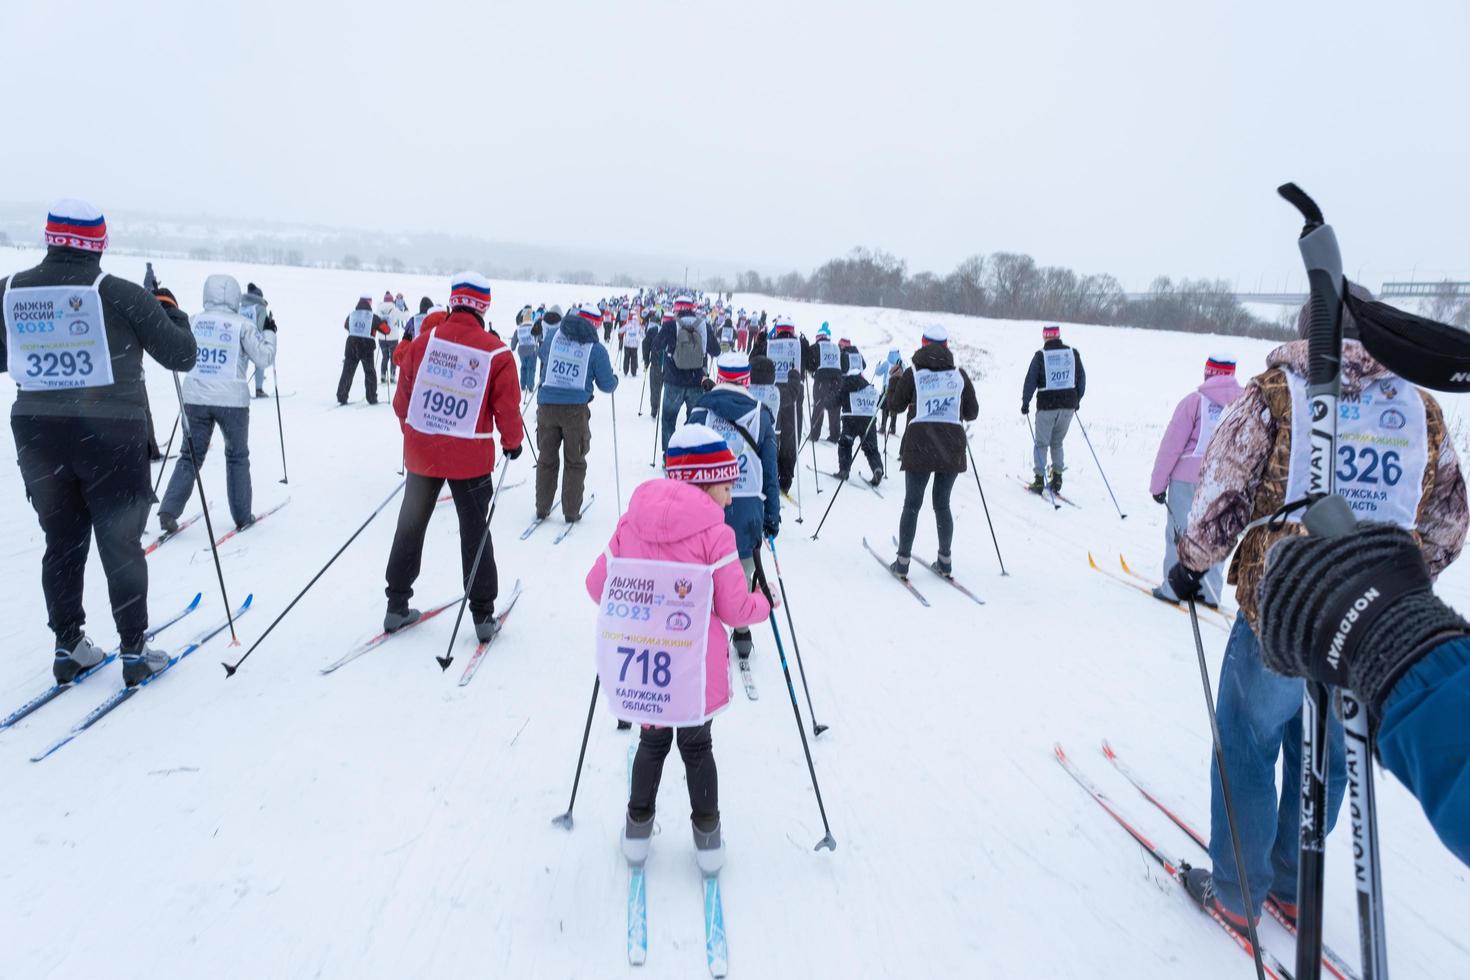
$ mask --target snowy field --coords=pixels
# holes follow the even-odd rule
[[[834,487],[819,496],[803,454],[802,523],[787,509],[778,545],[818,720],[831,728],[811,747],[838,850],[813,853],[822,829],[769,628],[756,628],[757,703],[740,696],[714,727],[728,859],[722,878],[733,977],[1247,977],[1251,965],[1052,760],[1056,741],[1169,851],[1196,863],[1205,859],[1116,773],[1098,751],[1104,737],[1187,818],[1207,822],[1209,731],[1187,618],[1089,565],[1159,574],[1163,512],[1146,494],[1153,452],[1174,403],[1197,383],[1212,347],[1237,352],[1243,377],[1260,371],[1271,344],[1111,328],[1064,327],[1085,358],[1090,387],[1081,417],[1128,519],[1120,520],[1076,426],[1069,437],[1068,506],[1056,511],[1019,488],[1030,458],[1018,397],[1039,325],[942,316],[981,396],[971,440],[1009,577],[1000,576],[973,475],[956,484],[956,574],[987,601],[980,608],[918,567],[913,575],[933,606],[924,610],[862,551],[863,536],[887,554],[897,527],[902,483],[843,490],[818,541],[809,540]],[[0,865],[5,977],[697,977],[705,974],[700,897],[679,760],[669,759],[648,875],[650,954],[642,969],[625,965],[625,866],[618,851],[629,741],[599,704],[571,833],[549,823],[566,805],[591,685],[593,609],[581,582],[617,520],[612,399],[598,395],[588,485],[597,498],[582,527],[554,546],[559,517],[524,542],[516,539],[533,516],[531,455],[515,461],[493,522],[502,596],[519,577],[526,591],[476,680],[462,689],[436,665],[452,626],[441,617],[326,678],[318,669],[379,627],[395,501],[231,680],[218,661],[238,655],[218,640],[56,755],[36,765],[27,760],[121,683],[115,667],[0,736],[5,856]],[[290,485],[283,486],[273,403],[255,401],[251,434],[256,512],[290,496],[290,507],[220,549],[232,599],[256,595],[240,637],[249,644],[398,481],[400,435],[389,405],[334,405],[345,317],[361,291],[446,298],[448,281],[419,277],[168,261],[156,271],[192,312],[209,272],[260,283],[280,325],[280,378]],[[1470,977],[1470,876],[1439,844],[1410,796],[1387,776],[1379,780],[1391,957],[1397,977]],[[14,468],[0,474],[0,555],[10,586],[0,600],[0,707],[7,711],[50,682],[50,645],[39,581],[41,537]],[[202,611],[160,640],[171,647],[220,614],[220,601],[202,523],[149,557],[155,620],[204,591]],[[809,336],[824,319],[875,360],[891,345],[910,353],[931,316],[736,296],[736,303],[790,314]],[[622,497],[651,476],[654,427],[629,381],[616,394]],[[1327,942],[1357,962],[1347,814],[1329,843]],[[454,511],[442,507],[431,524],[417,600],[431,604],[458,591]],[[496,281],[492,321],[505,334],[522,303],[596,300],[599,289]],[[95,552],[87,583],[90,635],[109,648],[116,640]],[[148,381],[161,440],[177,412],[171,379],[155,366]],[[228,521],[219,442],[204,467],[217,527]],[[1470,572],[1463,562],[1444,575],[1442,594],[1470,607]],[[1207,618],[1203,634],[1214,677],[1227,633]],[[37,250],[2,249],[0,275],[35,264]],[[107,257],[108,271],[141,282],[142,259]],[[1289,965],[1291,940],[1267,919],[1264,940]],[[934,552],[932,513],[922,517],[915,557]],[[835,448],[820,445],[818,467],[835,469]],[[1458,400],[1446,402],[1463,453]]]

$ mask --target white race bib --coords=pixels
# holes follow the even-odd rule
[[[835,344],[830,342],[822,341],[817,344],[819,355],[819,368],[825,370],[836,370],[841,368],[841,349]]]
[[[923,369],[915,369],[916,414],[911,423],[960,423],[961,400],[964,388],[964,380],[958,369],[934,371]]]
[[[374,315],[371,310],[354,310],[349,316],[349,335],[356,338],[371,338]]]
[[[516,339],[518,348],[523,349],[535,349],[537,345],[533,332],[533,327],[528,324],[522,324],[517,326],[516,331]]]
[[[749,390],[750,394],[758,400],[770,411],[776,433],[780,431],[780,392],[776,385],[772,384],[765,385],[750,385]]]
[[[1225,407],[1218,404],[1201,394],[1199,394],[1199,410],[1200,424],[1197,442],[1189,458],[1203,458],[1207,445],[1225,412]]]
[[[849,393],[849,401],[851,408],[845,415],[869,418],[876,414],[879,395],[878,391],[871,384],[861,389]]]
[[[1075,355],[1073,349],[1065,348],[1057,350],[1043,350],[1045,378],[1044,389],[1048,391],[1069,390],[1075,388]]]
[[[5,292],[4,319],[7,339],[9,372],[21,391],[48,391],[107,386],[113,383],[112,362],[98,287],[105,272],[90,286],[11,287]]]
[[[736,428],[732,423],[712,411],[706,411],[706,424],[724,438],[729,449],[738,459],[739,473],[731,494],[736,497],[763,497],[763,476],[761,459],[756,450]],[[738,422],[753,439],[760,440],[761,405],[758,401]]]
[[[640,332],[636,325],[630,323],[624,331],[623,347],[627,348],[637,348],[641,341]]]
[[[241,348],[241,334],[243,330],[254,329],[253,324],[236,315],[205,312],[194,316],[191,321],[191,328],[197,345],[196,364],[188,374],[198,380],[238,380],[238,366]]]
[[[590,361],[592,344],[573,341],[558,332],[550,347],[543,384],[554,388],[578,390],[585,390]]]
[[[776,369],[776,379],[778,383],[786,383],[791,373],[798,370],[798,362],[800,358],[800,341],[796,338],[781,338],[768,340],[767,353],[774,364]]]
[[[476,429],[485,397],[492,358],[509,350],[503,347],[492,352],[451,342],[431,334],[416,373],[411,402],[406,421],[414,430],[431,435],[445,435],[458,438],[483,438],[489,435],[477,433]]]
[[[1430,463],[1428,456],[1427,414],[1422,397],[1410,383],[1391,375],[1368,384],[1358,396],[1342,395],[1338,405],[1336,493],[1346,499],[1359,520],[1390,523],[1411,531],[1416,525],[1423,489],[1423,474]],[[1292,502],[1306,497],[1310,486],[1311,429],[1305,379],[1288,371],[1287,378],[1292,398],[1291,455],[1285,501]]]
[[[259,315],[260,307],[257,303],[242,301],[239,306],[239,314],[249,321],[252,326],[259,328],[264,326]]]

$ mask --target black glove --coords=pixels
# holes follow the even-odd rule
[[[715,387],[715,383],[711,378],[706,377],[701,380],[701,386],[705,392],[709,392]]]
[[[522,453],[522,446],[518,445],[514,447],[507,447],[503,448],[503,455],[509,460],[516,460]]]
[[[268,314],[262,329],[273,332],[277,332],[277,325],[272,315]]]
[[[1152,495],[1155,502],[1162,505],[1167,505],[1167,492],[1160,492]]]
[[[1167,578],[1170,586],[1176,596],[1182,601],[1198,597],[1201,593],[1201,581],[1206,573],[1188,568],[1179,561],[1170,569]]]
[[[778,536],[779,532],[779,522],[765,521],[763,527],[764,536],[767,538],[774,538]]]
[[[1351,689],[1369,705],[1375,719],[1395,682],[1435,646],[1448,639],[1470,636],[1470,624],[1432,594],[1430,578],[1419,547],[1409,533],[1388,524],[1367,524],[1351,534],[1335,537],[1293,537],[1272,548],[1260,587],[1260,643],[1265,664],[1280,674],[1313,678],[1327,684]]]
[[[1021,409],[1021,414],[1025,415],[1029,415],[1029,411],[1030,407],[1028,402],[1023,402]]]

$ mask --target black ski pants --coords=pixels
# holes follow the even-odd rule
[[[140,541],[153,500],[148,453],[148,431],[146,420],[93,419],[13,415],[11,422],[22,480],[47,541],[42,561],[42,584],[50,626],[60,647],[70,648],[82,634],[86,619],[83,604],[84,576],[91,540],[94,535],[107,581],[114,622],[122,647],[137,648],[148,625],[148,568]]]
[[[932,476],[934,484],[932,496],[940,554],[948,556],[951,549],[954,525],[950,504],[951,494],[960,472],[905,471],[905,498],[901,514],[899,537],[898,556],[907,559],[910,555],[925,491]]]
[[[783,493],[788,493],[795,476],[801,427],[800,422],[800,396],[801,386],[789,384],[777,385],[781,396],[780,417],[777,421],[777,442],[778,482]]]
[[[377,375],[375,371],[374,358],[375,349],[372,338],[349,337],[345,344],[343,367],[337,389],[337,401],[344,405],[348,398],[356,370],[360,365],[364,373],[366,399],[369,404],[375,404],[377,400]]]
[[[666,758],[676,741],[685,766],[692,820],[701,830],[712,830],[719,822],[717,771],[712,749],[711,720],[697,727],[672,728],[649,726],[641,727],[639,744],[633,764],[628,812],[633,819],[642,822],[654,816],[657,794]]]
[[[882,459],[878,449],[875,421],[872,417],[854,416],[844,416],[842,420],[841,434],[838,445],[838,470],[845,473],[849,471],[853,460],[853,445],[857,441],[873,473],[879,475],[882,471]]]
[[[840,416],[840,401],[841,383],[840,379],[828,379],[814,376],[812,388],[812,436],[814,440],[822,437],[824,415],[827,421],[828,441],[834,443],[839,439]]]
[[[622,373],[626,376],[630,375],[636,377],[638,373],[639,358],[640,350],[636,347],[623,347],[623,356]]]
[[[647,373],[648,394],[650,406],[650,416],[656,420],[660,418],[661,399],[663,384],[663,373],[661,360],[657,358],[649,362],[646,369]]]
[[[498,593],[498,578],[492,540],[485,534],[494,484],[493,473],[471,479],[448,479],[459,521],[462,581],[468,581],[482,537],[485,542],[485,549],[473,581],[469,583],[469,605],[472,615],[490,615]],[[386,572],[389,609],[404,610],[413,594],[413,585],[420,573],[424,540],[429,522],[446,479],[409,472]]]

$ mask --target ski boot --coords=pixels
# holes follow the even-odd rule
[[[1192,868],[1185,865],[1185,887],[1190,896],[1208,913],[1218,917],[1243,935],[1248,931],[1247,919],[1227,909],[1220,903],[1215,890],[1212,873],[1205,868]]]
[[[734,629],[732,633],[732,645],[739,660],[748,660],[753,650],[753,641],[751,633],[748,629]]]
[[[899,555],[895,559],[889,566],[889,570],[902,580],[907,582],[910,562],[910,557]]]
[[[267,394],[263,388],[257,387],[255,390],[255,398],[268,398]]]
[[[1178,605],[1179,601],[1176,597],[1172,596],[1165,592],[1162,585],[1153,587],[1150,594],[1157,600],[1173,605]]]
[[[626,817],[625,824],[620,840],[622,853],[630,865],[641,866],[646,862],[649,852],[653,830],[654,819],[652,814],[644,821],[637,821],[630,812]]]
[[[696,851],[696,859],[699,869],[705,877],[711,877],[718,874],[723,865],[725,853],[719,821],[717,817],[709,830],[701,829],[699,820],[692,820],[691,824]]]
[[[872,477],[868,482],[871,486],[876,487],[881,483],[885,472],[881,466],[875,466],[873,469],[873,473]]]
[[[833,474],[834,478],[844,482],[848,480],[850,474],[849,470],[843,469]]]
[[[1053,469],[1051,473],[1050,488],[1053,494],[1060,494],[1063,483],[1062,472],[1060,469]]]
[[[138,647],[132,650],[123,648],[121,656],[124,683],[128,687],[135,687],[169,666],[170,656],[165,652],[150,648],[140,641]]]
[[[257,521],[257,517],[251,513],[244,521],[236,523],[236,531],[242,531],[252,527]]]
[[[166,534],[173,534],[178,532],[179,527],[177,519],[174,515],[161,512],[157,515],[160,527]]]
[[[418,621],[422,615],[420,611],[406,606],[396,609],[391,604],[384,616],[383,629],[385,633],[394,633]]]
[[[1027,489],[1039,495],[1043,493],[1046,486],[1043,474],[1037,471],[1032,482],[1028,485]]]
[[[53,674],[58,685],[64,686],[73,682],[78,675],[98,665],[105,657],[104,652],[92,644],[85,635],[81,635],[69,649],[58,643],[53,664]]]
[[[477,639],[481,643],[488,643],[493,640],[502,627],[492,611],[480,613],[472,611],[472,619]]]
[[[944,552],[939,552],[936,561],[931,564],[931,568],[939,574],[946,578],[952,579],[953,575],[952,554]]]

